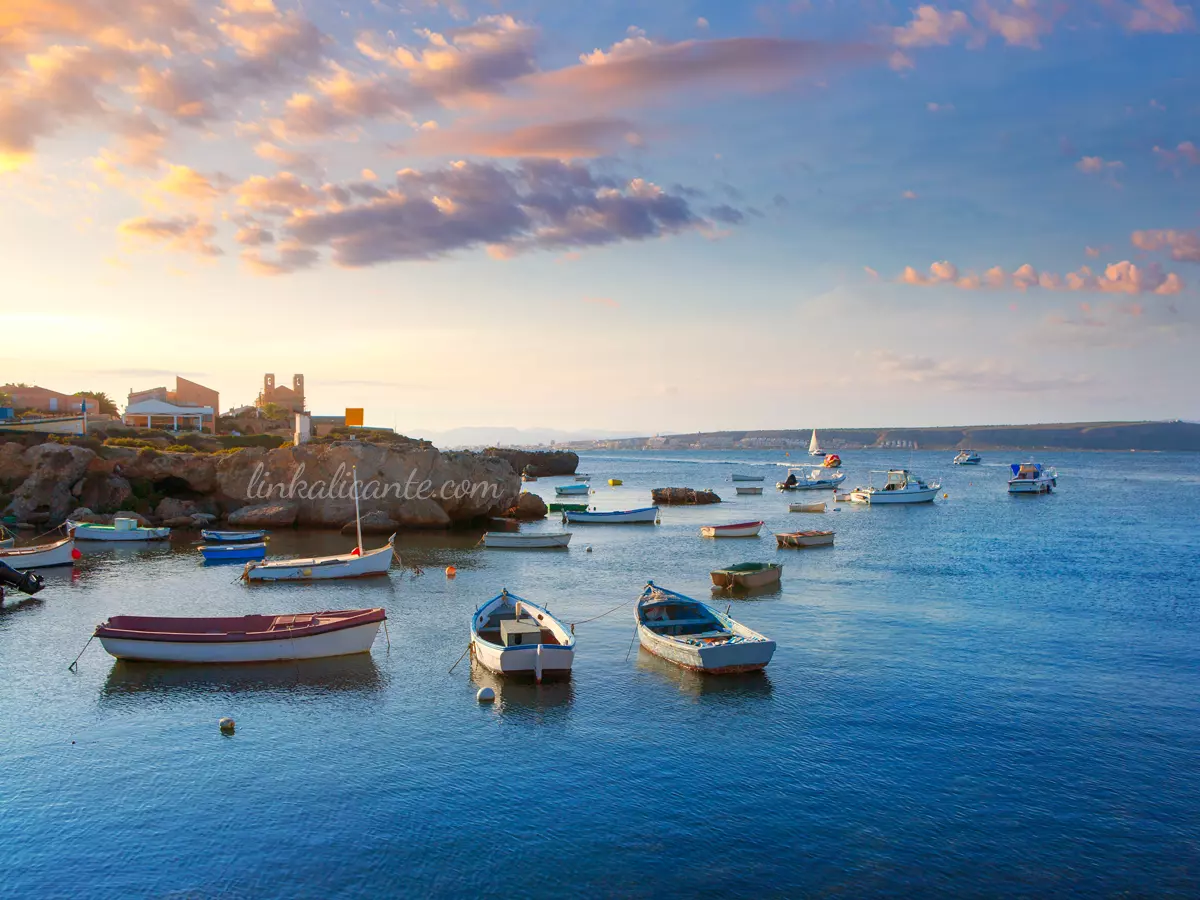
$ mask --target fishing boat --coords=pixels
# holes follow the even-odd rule
[[[810,456],[815,457],[822,457],[826,456],[825,451],[820,448],[816,429],[813,429],[808,450]]]
[[[765,476],[759,476],[737,473],[731,474],[731,481],[736,482],[762,482],[765,480]]]
[[[1028,462],[1021,464],[1011,464],[1012,477],[1008,482],[1008,493],[1050,493],[1057,485],[1057,475],[1055,469],[1045,467],[1038,463]]]
[[[564,496],[587,495],[590,490],[590,486],[586,483],[555,486],[555,494],[558,496]]]
[[[115,541],[146,541],[169,540],[171,529],[168,527],[140,527],[137,519],[128,517],[116,517],[111,525],[102,525],[69,521],[65,524],[69,532],[73,528],[76,540]]]
[[[822,467],[827,468],[838,468],[842,466],[842,461],[839,455],[835,454],[828,454],[822,462]]]
[[[266,542],[244,543],[225,545],[203,545],[200,549],[202,555],[206,561],[247,560],[257,560],[265,558],[266,548]]]
[[[580,511],[585,511],[588,507],[588,503],[576,503],[550,502],[547,506],[549,512]]]
[[[735,488],[736,495],[761,495],[764,489],[760,486],[753,487],[739,486]]]
[[[304,581],[360,578],[386,575],[395,554],[394,548],[395,534],[390,536],[385,546],[367,551],[363,547],[356,467],[352,467],[353,489],[356,519],[357,546],[350,553],[321,557],[275,560],[263,562],[248,562],[243,571],[241,578],[247,582]]]
[[[611,486],[620,486],[624,483],[621,479],[616,478],[610,478],[607,483]]]
[[[118,615],[97,626],[94,633],[109,654],[121,660],[181,663],[241,663],[322,658],[368,652],[386,616],[382,608],[325,611],[288,615],[250,615],[239,617],[158,617]]]
[[[570,542],[571,536],[570,532],[550,533],[486,532],[483,537],[484,546],[488,548],[501,549],[544,549],[567,548]]]
[[[774,642],[705,604],[684,595],[657,586],[649,582],[639,598],[635,612],[640,644],[649,652],[682,667],[712,674],[730,674],[760,670],[769,663],[776,646]]]
[[[201,538],[206,542],[225,544],[239,543],[243,542],[250,543],[263,542],[268,532],[264,530],[242,531],[226,531],[205,529],[201,531]]]
[[[833,531],[815,531],[802,531],[779,533],[775,534],[778,548],[805,548],[809,547],[833,545],[835,535]]]
[[[585,482],[590,480],[591,476],[590,474],[576,474],[574,477],[575,481],[580,482]]]
[[[740,538],[757,537],[764,524],[763,520],[723,525],[717,525],[701,526],[700,533],[702,537],[711,538]]]
[[[962,450],[953,458],[953,464],[958,465],[979,465],[982,460],[981,456],[972,450]]]
[[[759,588],[779,583],[783,567],[774,563],[757,563],[752,562],[738,564],[710,572],[713,585],[720,588],[741,588],[746,589]]]
[[[488,670],[503,675],[531,673],[539,683],[547,676],[568,676],[573,662],[575,638],[568,628],[544,608],[504,591],[475,611],[470,630],[470,645],[475,660]]]
[[[73,535],[54,542],[17,548],[0,550],[0,561],[18,569],[29,569],[72,565],[75,560],[83,555],[76,549]]]
[[[789,512],[794,513],[825,513],[827,510],[827,504],[823,502],[816,502],[814,503],[795,503],[789,504]]]
[[[777,482],[777,488],[782,491],[821,490],[833,490],[847,478],[846,473],[834,471],[823,468],[814,468],[807,470],[796,468],[788,468],[788,478],[781,482]]]
[[[887,475],[884,484],[880,487],[859,487],[850,493],[850,501],[874,504],[906,504],[932,502],[941,486],[936,482],[928,483],[907,470],[902,469],[873,473]]]
[[[572,524],[627,524],[654,523],[658,521],[659,510],[656,506],[638,509],[603,512],[593,510],[581,511],[574,511],[568,510],[563,512],[563,521]]]

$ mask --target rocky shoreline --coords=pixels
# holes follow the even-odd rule
[[[144,523],[196,528],[220,520],[239,526],[341,528],[354,519],[352,470],[357,473],[365,531],[386,532],[408,529],[445,529],[494,517],[535,518],[545,516],[545,506],[537,496],[521,493],[519,471],[504,457],[491,453],[445,452],[415,443],[376,443],[352,440],[266,449],[253,447],[214,453],[190,453],[104,445],[92,440],[72,442],[48,441],[32,446],[16,441],[0,443],[0,512],[10,523],[42,529],[57,526],[69,517],[107,523],[117,512],[138,516]],[[536,455],[522,452],[522,465],[538,464]],[[556,453],[549,464],[564,464]]]

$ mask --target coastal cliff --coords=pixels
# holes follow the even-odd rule
[[[530,467],[530,474],[538,476],[558,476],[575,474],[579,461],[578,455],[572,451],[536,451],[496,448],[489,448],[482,452],[486,456],[506,460],[516,473],[520,474]]]
[[[518,505],[521,479],[506,459],[468,452],[444,453],[427,446],[344,441],[269,449],[249,448],[223,453],[186,453],[98,445],[88,446],[48,442],[29,447],[17,442],[0,444],[0,513],[24,524],[56,525],[76,511],[98,518],[120,511],[136,513],[150,521],[180,526],[224,517],[234,524],[340,528],[354,518],[353,471],[358,473],[362,511],[379,528],[443,528],[503,513]]]

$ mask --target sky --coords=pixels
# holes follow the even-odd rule
[[[284,384],[304,372],[310,408],[325,415],[364,406],[368,422],[415,434],[484,425],[632,434],[702,430],[1200,418],[1200,37],[1195,9],[1173,0],[980,0],[966,3],[808,2],[453,0],[295,3],[281,0],[3,0],[0,16],[0,380],[124,396],[183,376],[221,391],[223,409],[253,401],[267,371]]]

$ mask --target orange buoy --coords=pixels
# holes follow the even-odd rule
[[[457,572],[456,567],[452,566],[446,566],[445,573],[448,578],[452,578],[456,576]]]

